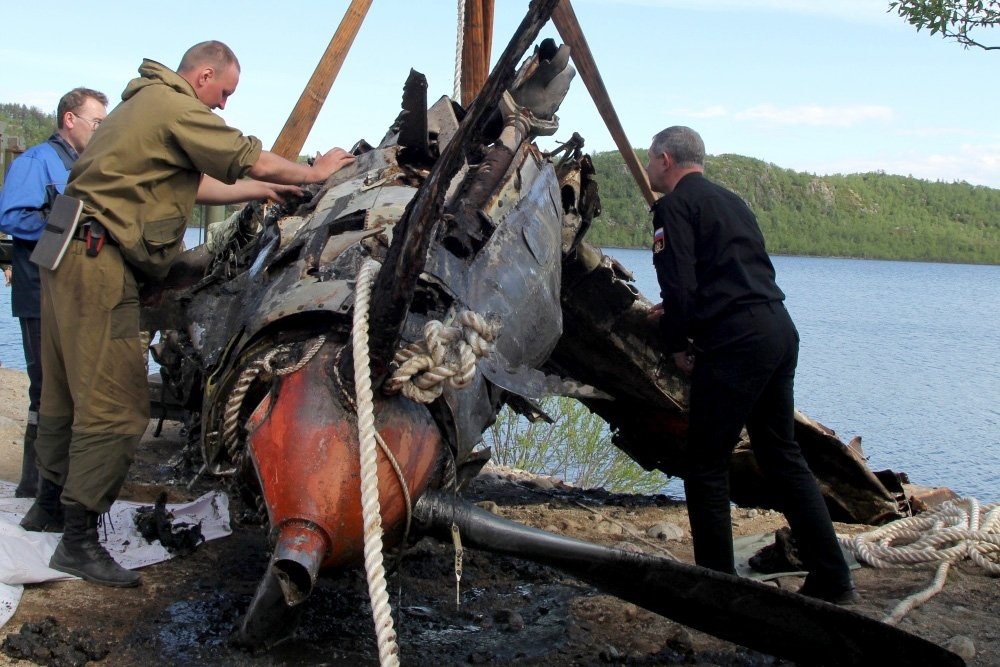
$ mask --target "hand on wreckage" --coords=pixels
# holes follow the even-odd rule
[[[646,316],[648,321],[654,323],[658,323],[659,319],[663,316],[664,312],[663,302],[661,302],[651,306],[648,310]]]
[[[672,357],[675,363],[680,370],[688,376],[693,372],[695,358],[691,349],[672,353]],[[655,324],[659,322],[664,313],[663,302],[652,305],[647,311],[646,316],[647,320]]]
[[[305,192],[301,187],[294,185],[287,185],[274,183],[260,182],[264,190],[264,194],[260,198],[284,204],[288,198],[302,197]]]
[[[312,163],[312,168],[317,174],[316,182],[323,182],[332,174],[338,171],[344,167],[354,162],[355,157],[344,149],[336,147],[323,154],[317,154]]]
[[[673,358],[675,363],[680,370],[687,375],[689,375],[693,372],[695,360],[695,356],[688,351],[673,352]]]

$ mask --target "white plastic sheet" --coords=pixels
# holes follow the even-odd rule
[[[19,523],[34,500],[13,498],[16,484],[0,481],[0,628],[8,622],[16,610],[23,593],[23,585],[76,577],[48,568],[48,562],[60,539],[60,534],[30,532],[21,528]],[[136,530],[134,516],[138,508],[153,505],[122,501],[118,501],[111,507],[110,518],[105,517],[105,527],[99,528],[99,534],[105,547],[118,563],[130,570],[167,560],[173,556],[158,542],[148,543]],[[187,504],[167,504],[167,510],[174,515],[173,523],[201,524],[201,531],[206,541],[219,538],[231,534],[228,496],[219,492],[211,492]]]

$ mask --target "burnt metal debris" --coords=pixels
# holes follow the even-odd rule
[[[616,445],[644,467],[683,477],[688,382],[657,345],[656,330],[645,318],[651,303],[637,291],[627,270],[584,240],[591,221],[600,211],[597,176],[577,134],[548,154],[534,143],[535,137],[561,132],[556,114],[573,76],[566,49],[545,41],[515,70],[559,0],[533,1],[524,21],[469,109],[444,96],[428,105],[424,77],[413,71],[404,87],[403,109],[378,146],[358,142],[355,163],[335,174],[303,202],[248,205],[211,244],[185,253],[164,284],[143,294],[145,327],[168,331],[155,352],[163,365],[161,395],[200,417],[201,475],[217,476],[256,506],[271,535],[273,555],[238,634],[241,643],[266,647],[288,639],[319,575],[363,562],[359,417],[352,352],[359,340],[354,324],[359,277],[372,259],[381,265],[372,288],[370,320],[375,429],[381,438],[377,466],[382,529],[388,549],[441,529],[442,516],[464,516],[458,530],[473,542],[495,531],[488,519],[454,499],[490,456],[480,446],[482,435],[505,405],[537,413],[539,399],[552,394],[575,397],[608,421]],[[522,527],[502,528],[521,556],[564,567],[575,576],[699,629],[783,656],[803,657],[807,645],[847,646],[842,664],[862,664],[864,651],[880,643],[893,647],[896,664],[962,664],[956,656],[923,640],[841,609],[697,568],[584,544],[557,556],[559,539]],[[856,452],[814,421],[800,414],[796,432],[836,519],[872,523],[904,515],[906,509]],[[735,458],[732,496],[737,503],[771,506],[748,450]],[[427,333],[445,330],[478,350],[462,371],[446,364],[456,360]],[[433,372],[399,378],[424,342]],[[599,550],[601,568],[583,566]],[[501,549],[484,537],[481,548]]]
[[[174,516],[166,509],[167,493],[162,492],[152,507],[141,507],[136,510],[134,522],[137,529],[144,539],[151,543],[157,541],[173,555],[182,556],[192,553],[205,539],[201,531],[201,524],[191,524],[184,522],[174,522]]]
[[[102,661],[111,653],[112,647],[108,641],[95,638],[86,632],[62,627],[55,618],[50,616],[36,623],[24,623],[18,632],[7,634],[0,645],[0,650],[6,657],[52,667],[81,667],[93,661]]]

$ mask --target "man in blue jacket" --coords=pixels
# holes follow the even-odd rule
[[[42,379],[40,344],[40,283],[38,267],[28,260],[44,227],[49,210],[56,194],[62,192],[66,185],[70,169],[105,117],[108,100],[103,93],[86,88],[75,88],[60,98],[57,109],[57,129],[48,140],[31,148],[12,162],[0,195],[0,230],[12,237],[12,257],[11,294],[12,316],[19,318],[27,372],[29,377],[29,409],[24,441],[21,478],[15,492],[15,497],[35,497],[39,482],[34,443],[36,438]]]

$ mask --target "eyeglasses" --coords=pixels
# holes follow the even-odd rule
[[[69,112],[74,116],[79,119],[87,122],[91,124],[93,130],[96,131],[103,121],[103,119],[92,119],[80,116],[74,112]]]

